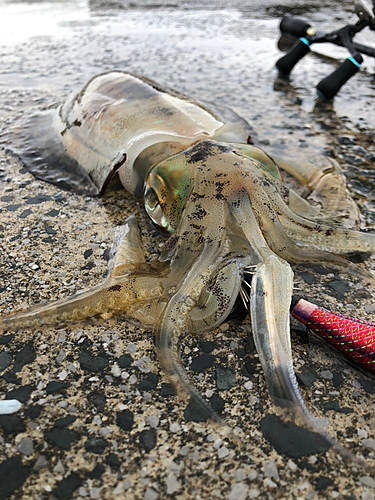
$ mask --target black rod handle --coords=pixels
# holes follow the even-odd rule
[[[282,57],[276,62],[276,66],[281,75],[289,75],[292,70],[297,63],[310,51],[308,39],[304,38],[300,38],[292,47],[287,53],[286,55]]]
[[[358,54],[354,57],[350,57],[345,60],[336,70],[326,77],[320,81],[317,87],[317,91],[320,97],[324,98],[325,100],[329,100],[333,98],[339,91],[344,84],[355,74],[359,71],[360,65],[363,60],[362,56]]]
[[[297,19],[290,16],[284,16],[280,23],[279,27],[281,32],[290,34],[298,38],[302,37],[306,35],[307,30],[312,26],[305,21],[301,19]]]

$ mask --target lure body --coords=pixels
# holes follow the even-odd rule
[[[292,316],[301,322],[314,332],[348,357],[367,370],[375,374],[375,324],[340,314],[332,312],[309,302],[304,299],[300,299],[292,310]]]

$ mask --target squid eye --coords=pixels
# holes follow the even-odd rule
[[[170,231],[169,225],[161,207],[159,203],[158,197],[155,191],[152,187],[147,187],[144,195],[145,207],[147,213],[154,223],[158,226],[166,230]]]

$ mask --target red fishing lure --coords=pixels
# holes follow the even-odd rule
[[[292,316],[304,324],[313,331],[343,353],[349,358],[355,361],[364,368],[375,374],[375,324],[332,312],[318,306],[300,298],[291,311]]]

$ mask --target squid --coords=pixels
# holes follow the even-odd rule
[[[122,226],[112,252],[107,278],[96,287],[70,297],[0,318],[0,330],[18,330],[87,319],[119,316],[154,329],[156,349],[162,369],[182,397],[190,399],[204,416],[218,422],[219,417],[191,383],[180,356],[180,343],[184,336],[214,329],[226,319],[240,293],[250,312],[254,340],[271,397],[276,405],[287,409],[315,429],[314,419],[305,403],[294,373],[290,335],[290,309],[293,292],[293,272],[290,264],[321,263],[351,274],[373,286],[374,278],[369,272],[345,259],[345,253],[375,251],[375,235],[359,230],[359,212],[346,187],[343,174],[333,161],[320,168],[306,161],[272,157],[251,142],[249,125],[231,110],[196,102],[182,94],[160,86],[150,80],[117,70],[97,76],[58,109],[37,114],[3,132],[0,137],[0,144],[19,156],[34,175],[64,188],[95,195],[103,193],[116,170],[125,188],[135,196],[143,196],[145,209],[152,222],[169,236],[159,257],[150,261],[145,255],[136,219],[133,215]],[[303,187],[303,196],[285,183],[282,176],[292,178]],[[19,409],[16,403],[0,401],[0,414]],[[243,285],[251,280],[251,290]]]

